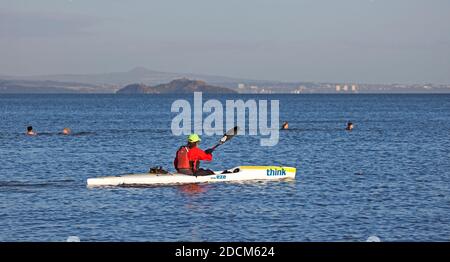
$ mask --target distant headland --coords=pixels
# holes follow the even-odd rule
[[[154,86],[148,86],[144,84],[131,84],[124,87],[115,92],[118,94],[183,94],[197,92],[209,93],[220,94],[232,94],[238,92],[229,88],[221,87],[210,85],[203,81],[197,80],[192,80],[185,78],[180,78],[172,81],[166,84],[162,84]]]

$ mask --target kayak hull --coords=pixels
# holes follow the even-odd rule
[[[205,176],[196,176],[180,174],[131,174],[127,175],[92,178],[87,179],[87,186],[90,187],[115,186],[138,186],[153,185],[176,184],[206,183],[217,182],[259,180],[295,179],[296,173],[296,168],[291,167],[269,166],[241,166],[226,170],[214,172],[214,174]]]

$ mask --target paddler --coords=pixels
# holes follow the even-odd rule
[[[33,136],[38,135],[33,131],[33,127],[32,126],[28,126],[27,129],[27,130],[26,134],[30,136]]]
[[[208,149],[204,151],[199,148],[198,145],[201,141],[199,135],[195,134],[190,134],[187,139],[187,144],[179,148],[176,154],[176,157],[174,161],[174,166],[178,173],[197,176],[210,175],[214,173],[212,170],[199,169],[200,161],[211,161],[213,149]]]

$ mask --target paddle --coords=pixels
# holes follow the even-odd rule
[[[230,140],[238,133],[240,127],[236,126],[235,127],[227,131],[219,141],[220,142],[211,148],[211,151],[213,151],[219,146]]]

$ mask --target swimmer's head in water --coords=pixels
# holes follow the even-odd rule
[[[347,125],[347,130],[352,130],[353,128],[353,123],[352,122],[348,122]]]
[[[33,130],[32,126],[28,126],[27,129],[26,135],[27,134],[28,135],[32,135],[32,136],[37,134],[33,131]]]
[[[288,125],[289,127],[288,122],[284,122],[282,126],[282,129],[288,129]]]
[[[72,131],[68,128],[64,128],[62,132],[64,135],[69,135],[71,132]]]

